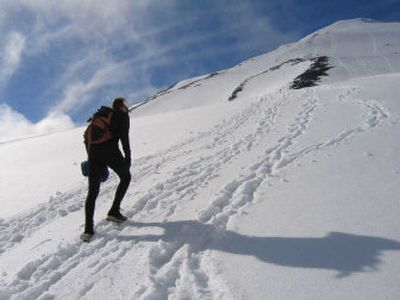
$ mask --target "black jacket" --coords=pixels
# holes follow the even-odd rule
[[[130,121],[129,114],[118,110],[114,110],[111,108],[105,106],[101,106],[101,107],[93,116],[108,116],[109,112],[113,112],[113,115],[111,119],[110,128],[113,138],[109,141],[103,144],[95,145],[90,145],[90,152],[94,152],[105,151],[107,152],[118,149],[118,142],[121,141],[122,146],[124,153],[126,159],[131,159],[131,153],[129,137]]]

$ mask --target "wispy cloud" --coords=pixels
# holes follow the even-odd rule
[[[12,32],[7,35],[4,49],[0,52],[2,58],[0,64],[0,86],[6,83],[8,79],[12,76],[19,66],[21,61],[21,56],[24,49],[25,43],[25,37],[21,34],[17,32]]]
[[[38,0],[34,1],[14,0],[0,3],[0,10],[6,18],[0,31],[8,32],[15,27],[24,39],[19,57],[25,58],[30,67],[37,61],[45,62],[49,67],[42,73],[50,75],[35,79],[45,81],[46,87],[41,94],[41,101],[50,111],[76,116],[92,106],[102,97],[123,94],[132,97],[131,101],[141,100],[155,91],[177,80],[214,70],[203,61],[219,61],[218,57],[226,53],[226,58],[234,53],[238,57],[242,57],[253,48],[261,49],[267,45],[266,40],[284,39],[284,35],[273,27],[268,18],[259,15],[252,5],[241,1],[220,1],[200,3],[185,3],[173,0],[132,1],[128,0],[118,0],[99,3],[95,0],[78,1],[62,0]],[[14,62],[13,73],[24,61],[20,60]],[[4,76],[3,87],[11,77]],[[29,75],[30,70],[28,66],[24,71]]]
[[[66,86],[64,97],[53,107],[52,111],[62,113],[77,111],[91,100],[92,93],[98,89],[106,87],[109,85],[117,84],[125,80],[128,72],[127,66],[123,63],[111,63],[105,66],[101,69],[97,70],[89,80],[85,82],[80,81],[76,83]]]
[[[229,35],[236,40],[235,45],[237,50],[242,51],[247,53],[253,51],[266,51],[271,48],[286,42],[291,41],[298,36],[294,34],[290,34],[281,31],[274,25],[270,16],[258,10],[258,6],[249,1],[232,1],[224,0],[219,2],[221,6],[221,11],[223,11],[221,17],[225,34]]]
[[[157,4],[154,0],[150,5],[148,1],[121,1],[105,2],[100,5],[98,1],[88,1],[78,2],[62,0],[56,2],[47,0],[29,1],[16,0],[0,4],[1,11],[10,18],[23,15],[35,16],[18,24],[26,33],[26,44],[22,34],[12,33],[6,49],[1,70],[1,81],[4,85],[18,67],[23,46],[27,44],[26,56],[31,58],[48,55],[48,63],[57,66],[61,71],[45,94],[60,101],[50,106],[54,110],[61,111],[66,113],[75,112],[86,103],[93,100],[93,96],[97,90],[106,86],[117,85],[130,79],[126,69],[128,65],[135,71],[147,72],[143,67],[147,64],[146,59],[150,62],[149,66],[154,64],[151,60],[159,48],[153,37],[171,28],[175,24],[161,24],[150,27],[146,27],[146,13],[150,6]],[[125,53],[126,58],[121,60],[118,54],[112,55],[116,48],[123,53],[125,45],[130,45],[132,49],[138,49],[139,54],[134,60],[135,54]],[[56,53],[64,57],[55,57],[56,50],[61,52]],[[173,1],[169,1],[168,7],[173,5]],[[165,7],[160,0],[158,4]]]

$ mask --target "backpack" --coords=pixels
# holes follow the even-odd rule
[[[113,138],[112,133],[110,129],[110,125],[114,110],[105,107],[101,107],[93,116],[89,121],[90,123],[86,129],[84,133],[84,141],[86,145],[91,145],[95,144],[96,145],[105,143]]]

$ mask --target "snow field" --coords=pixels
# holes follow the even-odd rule
[[[126,198],[125,212],[132,221],[119,229],[100,220],[96,226],[97,238],[88,245],[81,245],[76,238],[82,226],[75,227],[75,236],[68,232],[59,235],[59,242],[43,240],[37,247],[42,251],[51,250],[49,254],[38,253],[38,257],[7,275],[7,292],[17,298],[51,298],[53,290],[62,297],[64,282],[72,283],[76,292],[75,297],[91,297],[99,293],[99,284],[106,285],[108,271],[122,268],[128,262],[137,268],[127,277],[140,284],[121,297],[152,299],[171,297],[179,299],[187,297],[216,298],[229,298],[230,289],[218,275],[219,271],[204,262],[213,257],[212,249],[220,247],[229,252],[229,243],[224,243],[224,237],[229,230],[229,224],[237,216],[242,216],[250,204],[259,199],[259,195],[270,179],[284,183],[286,179],[280,176],[281,170],[294,166],[296,161],[316,152],[322,152],[332,149],[362,133],[373,130],[386,124],[389,114],[373,100],[360,100],[353,95],[358,92],[353,88],[347,88],[335,98],[327,101],[335,101],[347,110],[349,105],[359,110],[360,117],[352,120],[355,124],[343,124],[345,128],[338,125],[334,133],[327,137],[325,132],[312,133],[313,118],[322,105],[321,95],[332,93],[326,86],[302,91],[281,91],[250,103],[246,109],[210,130],[166,151],[161,155],[139,158],[133,164],[134,175],[132,185],[137,187],[130,190]],[[77,224],[82,223],[82,205],[86,190],[82,188],[67,195],[60,194],[45,206],[9,223],[2,232],[2,250],[7,257],[7,249],[22,253],[33,245],[29,241],[46,235],[41,230],[51,231],[51,227],[60,228],[61,219],[74,219]],[[102,188],[96,215],[106,211],[106,205],[110,203],[117,179],[113,177]],[[207,198],[201,196],[209,192],[211,185],[221,186],[219,180],[234,172],[238,174]],[[192,214],[193,221],[172,221],[181,213],[190,218],[187,211],[197,206],[197,216]],[[312,144],[300,147],[307,134],[310,133]],[[117,286],[108,286],[109,290],[101,290],[102,296],[115,290]],[[83,284],[74,283],[73,278],[81,275]],[[316,143],[314,134],[322,135],[322,140]],[[144,228],[143,236],[133,228]],[[29,221],[25,228],[20,224]],[[141,186],[151,188],[141,190]],[[138,260],[138,256],[148,258]],[[72,295],[69,290],[64,295]],[[218,282],[217,287],[209,288]]]
[[[399,228],[397,188],[400,178],[394,176],[398,159],[394,153],[398,151],[400,145],[392,139],[398,129],[398,109],[394,108],[396,84],[389,86],[387,78],[364,78],[354,81],[337,91],[338,86],[325,86],[315,89],[318,102],[307,128],[289,149],[295,154],[287,153],[290,164],[276,171],[277,178],[271,178],[257,189],[254,204],[232,219],[229,224],[231,230],[254,238],[254,242],[247,241],[248,247],[241,250],[250,257],[225,256],[217,253],[214,257],[223,274],[228,274],[229,287],[233,294],[245,294],[241,298],[260,298],[268,292],[272,299],[292,298],[295,293],[297,299],[345,298],[360,299],[397,299],[399,292],[395,278],[399,263],[399,235],[395,228]],[[336,101],[343,108],[341,118],[330,116],[328,126],[321,127],[320,114],[326,119],[325,102]],[[371,91],[383,89],[392,96],[373,98]],[[254,262],[256,256],[273,264],[264,269]],[[348,105],[359,110],[353,110],[354,118],[347,118]],[[233,273],[239,269],[250,276],[236,277]],[[267,280],[254,282],[252,278],[264,278]],[[231,247],[238,252],[241,247]],[[251,251],[247,249],[261,249]]]

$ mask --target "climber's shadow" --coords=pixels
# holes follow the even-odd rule
[[[335,232],[330,233],[324,237],[271,237],[249,236],[226,230],[220,230],[209,224],[204,224],[197,221],[190,220],[186,221],[151,223],[127,222],[127,226],[142,227],[158,227],[164,230],[163,234],[155,235],[142,235],[132,236],[120,235],[116,238],[124,240],[149,241],[156,241],[160,240],[173,243],[185,243],[190,246],[191,251],[197,252],[209,249],[242,255],[253,256],[264,262],[290,267],[303,268],[312,268],[334,270],[338,271],[337,277],[342,277],[350,275],[355,272],[363,272],[369,270],[376,270],[380,262],[380,258],[384,250],[400,250],[400,242],[383,238]]]

